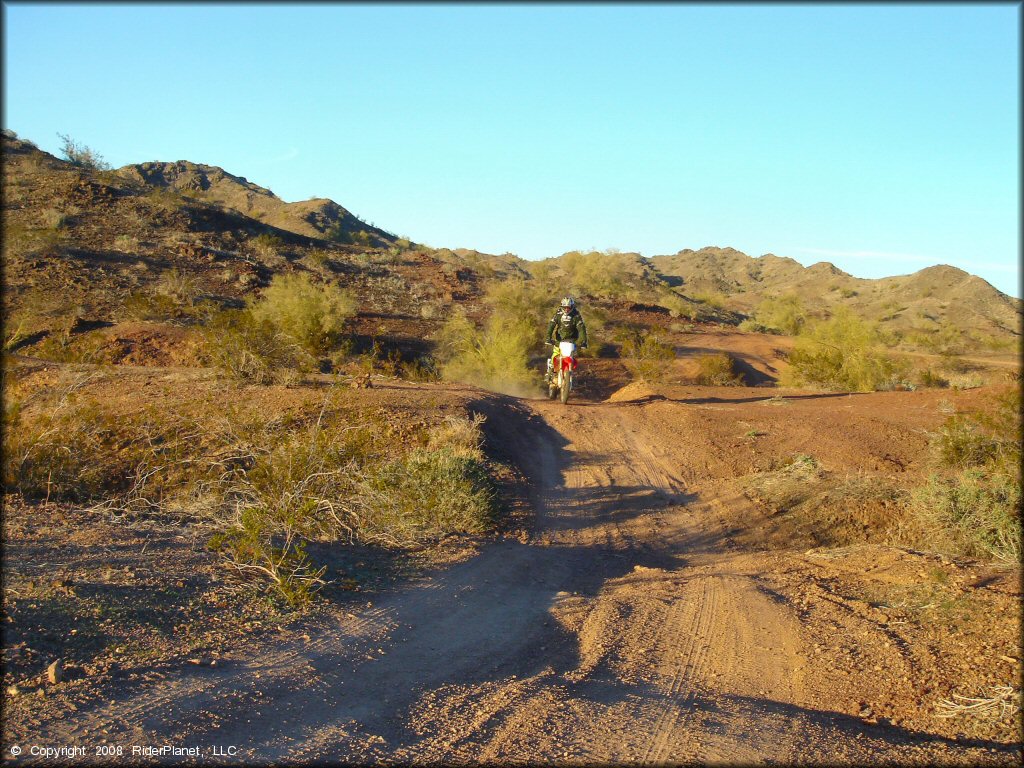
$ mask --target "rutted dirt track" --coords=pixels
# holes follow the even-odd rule
[[[841,559],[739,551],[727,537],[722,515],[745,503],[699,470],[716,457],[687,455],[693,446],[672,439],[661,416],[676,403],[652,401],[559,404],[510,400],[485,400],[489,436],[530,476],[537,525],[529,541],[504,540],[485,546],[480,554],[348,614],[332,629],[267,648],[258,658],[235,660],[219,667],[194,667],[44,727],[38,743],[85,743],[96,739],[125,744],[234,745],[240,751],[228,763],[300,764],[350,762],[652,764],[706,762],[746,763],[1014,762],[1015,750],[993,742],[956,742],[887,722],[869,724],[849,710],[848,694],[884,667],[891,695],[913,696],[913,671],[928,663],[872,614],[815,587],[822,571],[842,568]],[[841,673],[816,646],[832,638],[830,653],[840,654],[843,639],[856,636],[872,657]],[[799,599],[817,601],[816,626],[808,626]]]

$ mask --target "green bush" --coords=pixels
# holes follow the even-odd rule
[[[735,360],[725,352],[711,354],[701,355],[696,358],[699,370],[697,377],[697,382],[702,385],[715,386],[739,386],[743,384],[743,377],[735,369]]]
[[[969,413],[951,415],[931,438],[934,471],[926,484],[914,493],[912,516],[902,535],[902,540],[957,554],[996,559],[1010,565],[1021,561],[1021,391],[1015,388],[996,397],[987,409]]]
[[[706,305],[714,309],[724,309],[726,298],[723,293],[712,291],[705,291],[696,293],[692,295],[693,300]]]
[[[571,251],[560,256],[557,263],[565,272],[572,292],[581,295],[599,296],[609,298],[631,299],[636,298],[636,278],[630,271],[625,256],[614,252],[591,251],[586,253]]]
[[[845,307],[841,307],[832,318],[809,327],[800,334],[789,357],[790,366],[783,376],[783,384],[798,386],[808,384],[839,391],[871,391],[890,387],[905,374],[908,367],[904,362],[896,359],[886,353],[876,326],[859,318]]]
[[[955,554],[998,560],[1010,564],[1021,561],[1021,521],[1020,514],[1021,494],[1019,481],[1002,474],[991,474],[985,469],[971,468],[947,477],[932,475],[926,485],[916,490],[913,496],[914,509],[925,541],[933,547]]]
[[[738,328],[741,331],[749,333],[760,333],[764,334],[773,333],[779,333],[778,329],[771,328],[751,318],[748,318],[739,323]]]
[[[412,544],[441,532],[480,533],[492,524],[494,489],[481,462],[450,447],[436,449],[414,448],[408,455],[386,463],[364,480],[359,489],[363,502],[372,513],[365,515],[362,521],[363,531],[372,538],[402,545]]]
[[[518,394],[528,391],[537,375],[529,367],[530,352],[540,346],[549,318],[545,312],[553,300],[553,294],[545,287],[522,281],[511,281],[492,285],[484,299],[491,311],[480,329],[460,309],[452,313],[437,335],[440,372],[445,379],[475,384],[496,391]]]
[[[306,274],[286,274],[276,276],[259,299],[251,304],[252,315],[258,323],[267,323],[281,334],[313,355],[324,354],[341,341],[346,321],[355,314],[356,304],[351,294],[335,285],[317,284]]]
[[[283,248],[284,242],[279,236],[268,233],[262,233],[248,241],[248,246],[255,256],[265,262],[275,262],[279,255],[279,251]]]
[[[663,381],[669,368],[669,363],[675,359],[675,347],[669,342],[663,341],[657,333],[648,333],[645,329],[637,327],[627,327],[620,330],[616,335],[621,344],[621,354],[624,359],[624,364],[634,377],[643,381],[654,382]]]
[[[917,382],[920,387],[927,388],[948,388],[950,384],[948,379],[934,372],[931,368],[918,371],[916,376]]]
[[[482,328],[478,328],[461,310],[456,310],[448,319],[437,335],[440,369],[443,379],[474,384],[491,390],[513,394],[522,392],[529,388],[534,377],[528,366],[530,350],[536,331],[525,331],[521,325],[506,323],[500,315],[492,314]]]
[[[278,370],[290,368],[300,372],[312,370],[315,361],[304,349],[290,339],[283,338],[273,323],[266,319],[260,319],[249,309],[219,311],[211,317],[201,331],[203,341],[201,354],[204,362],[232,378],[259,384],[266,384],[273,381]]]
[[[753,318],[764,327],[773,329],[780,333],[793,336],[798,334],[807,322],[808,316],[801,299],[795,293],[779,297],[770,297],[765,299],[759,304],[754,313]]]

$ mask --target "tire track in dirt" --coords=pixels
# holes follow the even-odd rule
[[[717,590],[712,580],[706,578],[700,586],[700,593],[695,600],[682,601],[679,610],[672,611],[666,626],[666,633],[677,636],[685,636],[690,639],[682,652],[670,659],[671,674],[662,711],[654,727],[649,748],[641,761],[642,765],[658,764],[668,757],[673,738],[679,729],[685,728],[695,700],[694,681],[701,675],[709,647],[707,642],[711,613],[716,607]],[[674,754],[673,759],[679,759],[684,755]]]

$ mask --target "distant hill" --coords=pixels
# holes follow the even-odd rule
[[[183,193],[216,203],[275,227],[308,237],[337,239],[341,242],[356,242],[361,231],[369,234],[363,244],[381,245],[394,243],[397,238],[392,234],[363,222],[334,201],[321,198],[292,203],[286,203],[269,190],[227,172],[220,167],[193,163],[186,161],[171,162],[149,162],[125,166],[117,170],[118,174],[150,186],[170,188]]]
[[[951,266],[936,265],[908,275],[874,279],[857,278],[824,261],[805,267],[792,259],[771,254],[753,257],[731,248],[706,247],[699,250],[684,249],[672,255],[653,256],[649,261],[665,278],[681,280],[683,293],[715,292],[724,296],[726,307],[749,314],[767,297],[797,295],[810,311],[823,314],[843,304],[912,340],[921,340],[947,326],[956,326],[980,343],[988,338],[1005,340],[1021,335],[1022,301],[1001,292],[983,279]]]
[[[4,310],[29,319],[26,332],[42,334],[66,327],[84,328],[168,315],[168,322],[195,323],[196,319],[162,311],[172,296],[181,305],[203,300],[222,306],[241,306],[283,272],[304,272],[352,290],[360,308],[354,328],[366,344],[387,337],[422,346],[456,306],[478,320],[488,311],[483,294],[493,286],[514,279],[532,281],[552,296],[573,293],[587,305],[593,322],[657,328],[661,332],[683,333],[714,326],[735,329],[765,298],[795,295],[819,318],[844,305],[900,333],[904,348],[939,352],[933,338],[969,349],[1007,352],[1020,339],[1021,301],[1002,294],[985,281],[953,267],[934,266],[911,275],[874,280],[856,278],[825,262],[805,268],[792,259],[768,254],[754,258],[732,248],[710,247],[648,258],[633,252],[572,252],[538,262],[466,249],[433,248],[414,244],[365,223],[333,200],[317,199],[287,204],[272,192],[215,166],[180,161],[131,164],[115,171],[84,167],[55,157],[5,131],[3,138]]]

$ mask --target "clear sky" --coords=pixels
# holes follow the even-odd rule
[[[623,5],[71,4],[4,2],[4,127],[58,155],[60,132],[97,151],[112,165],[182,159],[217,165],[275,192],[287,202],[327,196],[379,227],[435,247],[464,247],[537,259],[576,249],[615,248],[651,256],[711,245],[789,256],[805,264],[826,260],[861,278],[905,274],[936,263],[953,264],[983,277],[1005,292],[1020,297],[1020,8],[1019,4]]]

